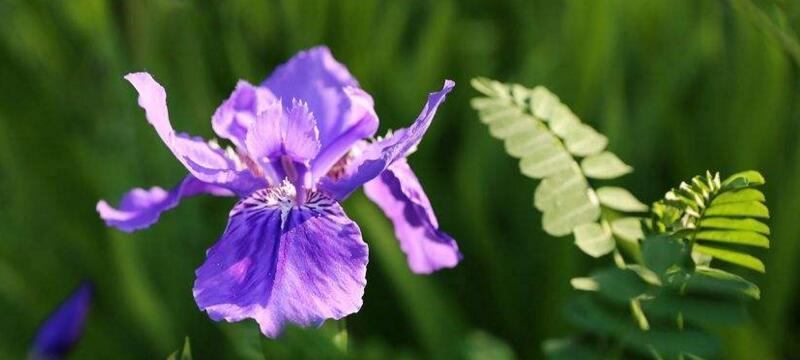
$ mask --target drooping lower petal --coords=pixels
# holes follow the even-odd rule
[[[223,102],[217,109],[212,118],[212,126],[217,135],[223,138],[230,140],[238,149],[245,149],[245,139],[248,129],[258,114],[265,110],[267,106],[276,100],[273,94],[266,88],[252,85],[246,81],[240,80],[237,84],[235,89],[228,99]]]
[[[249,172],[238,168],[235,160],[228,156],[223,149],[211,145],[198,137],[192,137],[186,134],[177,134],[173,129],[169,119],[166,101],[166,91],[147,72],[126,74],[125,79],[131,83],[139,94],[138,103],[145,110],[147,119],[167,146],[192,175],[205,182],[226,186],[239,193],[239,189],[232,188],[239,182],[241,177],[249,176]]]
[[[233,322],[249,318],[255,319],[266,336],[277,337],[287,323],[304,326],[318,326],[326,319],[340,319],[359,310],[366,282],[367,247],[356,224],[346,217],[342,209],[336,202],[320,193],[309,193],[303,206],[294,205],[294,186],[285,182],[282,186],[260,190],[238,203],[232,210],[227,228],[221,238],[207,253],[207,259],[198,270],[193,292],[198,306],[209,314],[212,319]]]
[[[38,330],[31,351],[31,358],[35,360],[54,359],[61,359],[71,350],[81,337],[91,302],[92,286],[88,283],[83,283],[46,319]]]
[[[439,106],[455,85],[454,81],[446,80],[443,87],[440,91],[429,94],[428,99],[420,114],[410,127],[398,130],[392,135],[382,140],[369,144],[358,159],[354,159],[340,179],[324,178],[321,182],[320,187],[332,195],[337,200],[347,197],[350,193],[363,184],[371,180],[380,174],[394,162],[405,157],[413,149],[418,145],[431,123]]]
[[[329,167],[348,151],[350,145],[361,139],[373,136],[378,129],[378,118],[375,114],[371,96],[359,88],[359,84],[343,64],[337,62],[327,47],[319,46],[296,54],[286,63],[278,67],[261,85],[267,88],[276,96],[286,101],[297,99],[305,101],[317,120],[321,148],[318,156],[313,165],[315,177],[323,176]]]
[[[379,176],[364,185],[365,194],[381,208],[394,225],[395,233],[402,249],[407,256],[409,267],[416,273],[430,273],[443,268],[451,268],[457,265],[462,256],[454,239],[439,229],[438,222],[428,199],[415,175],[405,159],[396,162]]]
[[[98,202],[96,209],[107,226],[113,226],[123,231],[130,232],[146,228],[158,221],[160,214],[177,206],[182,198],[202,194],[209,194],[217,196],[231,196],[236,195],[226,188],[200,181],[191,175],[187,175],[178,186],[169,191],[163,189],[159,187],[153,187],[149,189],[135,188],[124,195],[118,208],[113,207],[103,200]]]

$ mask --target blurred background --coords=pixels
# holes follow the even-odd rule
[[[794,32],[800,30],[800,4],[793,0],[731,0],[373,1],[369,0],[311,1],[226,1],[0,0],[0,359],[23,359],[38,324],[85,278],[95,282],[96,294],[85,335],[73,358],[163,358],[190,336],[196,359],[258,357],[259,341],[254,323],[217,324],[198,310],[191,295],[194,271],[224,228],[233,199],[204,197],[189,199],[150,229],[132,234],[106,228],[94,210],[98,198],[115,201],[132,186],[177,185],[185,172],[145,121],[133,90],[121,77],[128,72],[148,70],[167,88],[172,121],[176,129],[211,138],[210,116],[240,78],[256,83],[300,49],[326,43],[375,99],[383,131],[408,125],[420,111],[428,92],[439,89],[445,77],[458,83],[411,162],[435,207],[442,228],[458,240],[465,259],[457,268],[428,276],[411,275],[384,214],[359,192],[345,203],[348,214],[360,224],[371,253],[363,310],[347,319],[353,346],[424,358],[453,358],[478,345],[521,358],[540,358],[543,339],[571,334],[560,309],[572,292],[568,280],[600,265],[577,250],[570,237],[552,239],[541,231],[540,215],[531,205],[536,182],[519,175],[517,161],[506,155],[500,142],[492,139],[467,102],[476,94],[468,80],[476,75],[550,88],[585,121],[610,137],[610,149],[636,169],[619,182],[647,203],[657,199],[670,187],[709,168],[726,174],[754,168],[764,172],[773,233],[766,275],[746,274],[762,286],[763,298],[752,305],[752,322],[737,328],[720,329],[728,359],[771,359],[795,357],[800,351],[798,279],[800,191],[800,84],[798,75],[800,51]]]

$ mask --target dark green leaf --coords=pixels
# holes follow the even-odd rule
[[[599,360],[604,358],[596,352],[599,352],[591,346],[580,342],[576,339],[570,338],[563,338],[561,339],[548,339],[543,342],[542,349],[548,359],[553,360]]]
[[[684,263],[689,255],[686,247],[681,241],[666,235],[656,235],[646,237],[643,241],[643,247],[642,254],[646,266],[661,276],[669,269],[675,266],[679,266]]]
[[[605,298],[618,302],[622,304],[627,304],[629,300],[633,299],[647,291],[648,285],[640,278],[638,274],[632,271],[615,268],[609,268],[592,273],[591,278],[598,284],[598,293]]]
[[[696,271],[687,283],[687,291],[692,292],[713,293],[729,295],[744,295],[756,299],[760,299],[760,289],[754,284],[737,275],[714,268],[704,267],[697,267]]]

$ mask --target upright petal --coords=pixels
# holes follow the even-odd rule
[[[316,124],[316,120],[305,102],[298,100],[292,100],[292,106],[288,111],[284,119],[285,123],[282,126],[284,130],[284,148],[291,157],[295,159],[310,160],[316,156],[319,151],[320,147],[318,128]]]
[[[279,100],[269,105],[258,115],[248,131],[245,141],[248,153],[257,161],[267,158],[271,160],[286,155],[299,162],[308,162],[316,155],[320,147],[318,131],[314,117],[308,110],[307,106],[304,102],[295,100],[290,108],[284,109],[282,102]]]
[[[273,157],[279,156],[282,149],[283,139],[281,125],[285,116],[282,102],[279,100],[268,105],[263,111],[258,114],[253,122],[249,126],[245,140],[246,151],[253,160],[259,161]]]
[[[462,256],[454,239],[447,234],[439,230],[438,222],[428,199],[415,175],[404,158],[393,164],[379,176],[364,185],[365,194],[382,209],[389,219],[393,222],[396,236],[400,243],[401,248],[407,256],[408,263],[411,270],[417,273],[429,273],[444,268],[451,268],[457,265]]]
[[[374,135],[378,127],[378,119],[374,112],[372,98],[365,92],[359,89],[358,83],[345,66],[335,60],[327,47],[321,46],[298,53],[285,64],[279,66],[271,76],[261,84],[268,89],[276,96],[285,100],[298,99],[305,101],[317,120],[321,149],[313,165],[315,177],[323,176],[328,168],[349,150],[350,145],[359,140]]]
[[[258,114],[265,110],[267,106],[277,100],[270,91],[263,87],[254,86],[246,81],[240,80],[237,84],[235,89],[228,99],[223,102],[217,109],[212,118],[212,126],[217,135],[221,137],[229,140],[240,149],[245,149],[245,139],[248,129]]]
[[[231,196],[235,195],[232,191],[220,186],[203,182],[188,174],[178,186],[169,191],[163,189],[159,187],[153,187],[149,189],[136,188],[124,195],[118,208],[113,207],[103,200],[98,202],[96,209],[107,226],[112,226],[127,232],[131,232],[148,227],[158,221],[161,213],[177,206],[182,198],[202,194],[210,194],[218,196]]]
[[[235,160],[226,155],[224,150],[206,143],[203,139],[185,134],[175,134],[169,119],[166,101],[166,91],[153,79],[150,74],[142,72],[129,74],[124,77],[132,84],[139,94],[138,103],[145,110],[147,119],[167,146],[192,175],[205,182],[223,185],[228,184],[235,184],[240,176],[247,176],[246,172],[238,171]]]
[[[372,136],[378,128],[378,117],[374,110],[372,97],[364,91],[355,87],[348,87],[343,90],[351,105],[346,118],[351,119],[358,119],[351,124],[346,130],[339,133],[333,140],[329,141],[326,145],[312,161],[312,173],[314,179],[318,179],[326,175],[333,165],[349,152],[355,144],[365,138]]]
[[[66,356],[78,341],[82,335],[91,300],[92,288],[89,283],[84,283],[50,315],[38,330],[33,343],[31,358],[36,360],[53,359],[60,359]]]
[[[295,194],[293,185],[286,182],[281,186],[257,191],[249,197],[240,201],[231,212],[229,223],[222,237],[207,253],[207,260],[198,270],[193,292],[198,306],[209,314],[212,319],[233,322],[249,318],[255,319],[266,336],[277,337],[288,322],[304,326],[318,326],[326,319],[340,319],[359,310],[366,282],[366,270],[368,251],[357,225],[347,218],[338,203],[320,193],[310,193],[304,205],[299,206],[292,204]]]
[[[382,140],[369,144],[358,159],[354,159],[347,167],[344,176],[338,179],[326,178],[321,180],[320,188],[331,194],[337,200],[343,199],[360,186],[376,177],[397,160],[404,158],[414,148],[418,145],[431,123],[440,104],[444,101],[446,96],[453,88],[455,84],[450,80],[446,80],[443,87],[440,91],[429,94],[428,100],[420,114],[411,126],[394,132],[394,134]]]

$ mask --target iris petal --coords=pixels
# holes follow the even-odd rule
[[[305,101],[317,121],[321,146],[318,157],[312,161],[312,167],[315,178],[324,175],[331,166],[348,151],[351,145],[361,139],[373,136],[378,129],[378,118],[374,111],[372,97],[359,88],[358,83],[343,64],[336,61],[327,47],[321,46],[301,52],[294,56],[286,63],[278,67],[261,85],[267,88],[276,96],[284,100],[297,99]]]
[[[182,198],[203,194],[210,194],[218,196],[232,196],[236,194],[225,188],[217,185],[205,183],[191,175],[187,175],[178,186],[169,191],[163,189],[159,187],[153,187],[149,189],[135,188],[124,195],[118,208],[113,207],[103,200],[98,202],[96,209],[107,226],[113,226],[123,231],[130,232],[146,228],[158,221],[160,214],[177,206]]]
[[[255,319],[266,336],[277,337],[288,322],[308,327],[319,325],[326,319],[340,319],[359,310],[366,283],[367,247],[356,224],[350,220],[336,202],[320,193],[311,193],[303,206],[296,206],[291,201],[295,196],[292,184],[285,183],[280,187],[260,190],[239,202],[232,210],[227,228],[221,238],[207,253],[207,259],[196,272],[197,277],[193,291],[197,305],[215,320],[238,321],[248,318]]]
[[[291,108],[284,108],[280,100],[267,106],[265,110],[259,114],[251,125],[245,140],[248,152],[257,162],[265,158],[270,158],[288,155],[294,160],[300,162],[306,162],[312,159],[320,149],[319,137],[314,116],[309,112],[305,103],[293,100]]]
[[[426,104],[413,124],[409,127],[395,131],[393,135],[368,145],[360,156],[348,165],[344,175],[340,179],[323,178],[320,184],[320,188],[331,194],[335,199],[340,200],[346,197],[355,189],[379,175],[394,162],[405,157],[410,151],[418,145],[431,123],[440,104],[444,102],[446,96],[453,88],[455,84],[450,80],[446,80],[443,87],[440,91],[429,94]]]
[[[346,130],[338,134],[336,138],[327,144],[312,161],[312,172],[315,180],[320,178],[327,174],[333,165],[349,152],[355,144],[365,138],[373,136],[378,126],[378,117],[374,110],[372,97],[364,91],[358,88],[352,87],[344,88],[345,95],[349,100],[351,104],[348,116],[349,119],[358,119]]]
[[[156,82],[149,73],[130,73],[124,78],[132,84],[139,94],[138,103],[145,110],[147,119],[167,146],[181,163],[199,180],[224,186],[238,193],[243,193],[256,181],[248,171],[238,169],[235,159],[230,158],[221,148],[212,146],[199,137],[192,137],[184,133],[179,134],[175,133],[170,122],[166,102],[166,93],[163,87]]]
[[[416,273],[430,273],[443,268],[451,268],[457,265],[462,256],[454,239],[447,234],[439,230],[438,222],[428,199],[415,175],[404,158],[394,163],[378,177],[366,183],[364,187],[365,194],[382,209],[389,219],[393,222],[396,236],[402,249],[407,256],[409,267]]]
[[[230,97],[219,106],[212,117],[212,126],[217,135],[221,137],[229,140],[240,149],[245,149],[245,139],[248,129],[258,114],[265,110],[267,106],[277,100],[268,89],[252,85],[246,81],[240,80]]]

